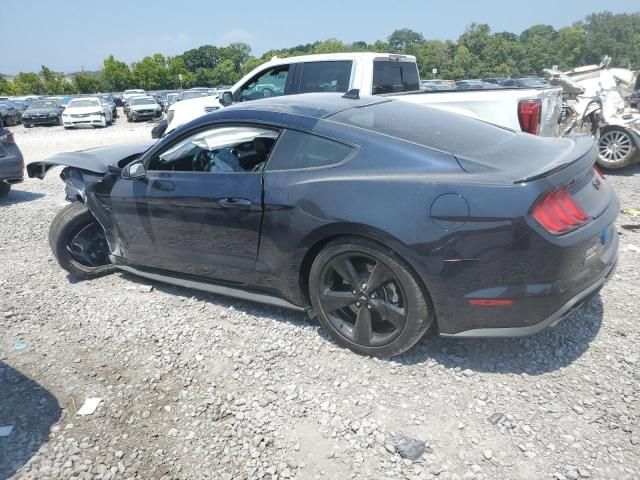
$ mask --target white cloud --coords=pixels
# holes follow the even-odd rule
[[[217,39],[216,43],[223,46],[227,46],[231,43],[239,42],[251,44],[255,37],[250,33],[242,29],[238,28],[234,28],[221,34]]]

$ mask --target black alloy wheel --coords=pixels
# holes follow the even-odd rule
[[[339,343],[359,353],[370,355],[390,356],[401,353],[415,344],[427,330],[433,321],[433,309],[407,265],[392,251],[365,240],[352,239],[352,243],[338,242],[331,243],[318,255],[312,267],[310,277],[310,294],[313,306],[321,322]]]

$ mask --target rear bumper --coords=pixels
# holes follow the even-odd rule
[[[79,117],[63,116],[63,125],[67,127],[71,126],[92,125],[102,125],[106,123],[105,118],[101,115],[90,115],[85,117]]]
[[[24,163],[22,155],[18,148],[13,145],[7,156],[0,157],[0,180],[9,183],[18,183],[22,181],[24,176]]]
[[[552,314],[538,323],[531,325],[520,327],[490,328],[482,328],[465,331],[453,334],[441,333],[441,336],[463,338],[490,338],[521,337],[530,336],[538,333],[547,328],[556,326],[562,320],[570,315],[575,311],[579,310],[597,295],[606,282],[614,272],[617,263],[617,255],[611,266],[610,264],[605,274],[594,283],[577,294],[568,301]]]

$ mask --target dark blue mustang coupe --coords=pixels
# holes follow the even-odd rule
[[[29,175],[42,178],[53,165],[65,165],[62,175],[71,204],[60,212],[51,225],[49,240],[59,264],[73,274],[87,279],[119,268],[155,280],[312,312],[340,344],[362,354],[388,356],[408,350],[433,326],[442,335],[469,337],[517,336],[533,334],[555,323],[596,295],[616,265],[618,240],[614,224],[619,205],[612,187],[593,166],[597,157],[592,138],[550,139],[517,132],[458,115],[397,100],[322,93],[260,100],[216,111],[175,130],[155,144],[108,147],[61,155],[28,165]]]

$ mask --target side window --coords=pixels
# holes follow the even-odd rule
[[[408,91],[419,91],[419,80],[416,63],[410,62],[385,61],[374,61],[372,93],[374,94],[396,93]]]
[[[286,129],[281,136],[278,145],[266,167],[266,171],[275,171],[301,169],[334,165],[344,161],[353,152],[353,148],[338,142],[314,135]]]
[[[279,134],[278,130],[249,126],[235,126],[223,127],[219,126],[198,132],[180,140],[151,158],[145,168],[150,171],[225,173],[261,171],[266,162]]]
[[[289,71],[289,65],[281,65],[262,72],[245,84],[237,93],[237,101],[248,101],[275,96],[280,96],[284,95],[285,87]]]
[[[319,92],[347,92],[351,75],[352,65],[352,61],[332,61],[328,62],[308,62],[303,64],[299,90],[300,93]]]

